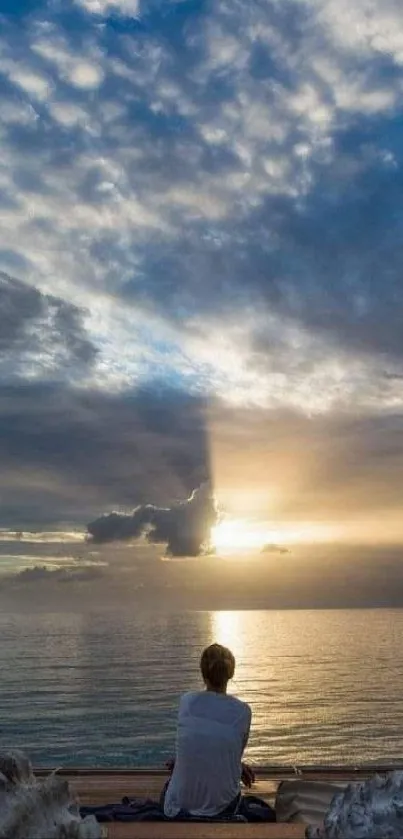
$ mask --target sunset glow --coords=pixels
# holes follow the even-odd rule
[[[259,552],[267,545],[284,545],[298,540],[298,531],[284,528],[271,528],[264,522],[249,521],[245,519],[229,518],[223,520],[212,529],[212,542],[218,553],[233,553],[249,551],[254,552]]]
[[[0,563],[14,571],[9,587],[28,603],[52,581],[59,597],[93,579],[85,566],[88,554],[107,563],[103,590],[107,599],[112,578],[126,592],[126,572],[136,586],[142,561],[152,603],[163,573],[162,603],[234,606],[288,600],[299,560],[303,574],[314,553],[362,549],[364,565],[372,549],[379,548],[379,568],[383,568],[385,547],[398,551],[403,543],[402,490],[403,450],[403,355],[401,257],[403,217],[401,210],[403,50],[403,4],[392,0],[294,0],[281,15],[282,3],[115,0],[75,0],[71,3],[9,1],[1,14],[0,49],[2,166],[0,170],[0,497]],[[59,590],[60,568],[42,574],[42,564],[74,555],[84,577]],[[325,560],[317,558],[308,600],[323,585],[324,603],[333,595],[333,583],[325,583]],[[38,558],[39,575],[20,578],[16,556]],[[389,573],[391,603],[397,599],[394,575]],[[340,593],[341,603],[352,601],[349,585]],[[220,601],[216,580],[228,578]],[[383,587],[374,586],[375,596],[384,604]],[[248,575],[257,590],[247,593]],[[260,585],[265,572],[271,585]]]
[[[257,550],[261,549],[270,537],[267,531],[257,524],[246,520],[238,519],[224,519],[212,529],[212,541],[215,548],[218,552],[231,552],[241,550]]]
[[[267,523],[237,518],[225,518],[212,528],[211,539],[214,549],[220,554],[232,554],[249,552],[253,553],[260,552],[267,546],[270,552],[270,546],[277,547],[285,547],[300,543],[326,542],[337,537],[335,527],[313,523],[291,524],[287,527],[276,528],[271,526]]]

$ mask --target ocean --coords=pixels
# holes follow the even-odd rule
[[[155,613],[148,611],[76,614],[1,614],[0,619],[0,700],[1,714],[0,733],[2,747],[22,747],[39,766],[136,766],[159,765],[173,754],[177,703],[181,692],[200,687],[198,664],[201,649],[215,640],[230,646],[238,661],[231,691],[252,705],[253,722],[247,757],[252,763],[331,764],[402,760],[403,751],[403,610],[380,609],[341,611],[272,611]]]

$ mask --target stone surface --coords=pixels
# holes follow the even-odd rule
[[[31,782],[33,781],[33,774],[32,765],[28,757],[23,752],[16,750],[12,751],[0,752],[0,774],[6,778],[8,782],[17,784]]]
[[[75,839],[101,839],[101,828],[93,817],[81,818],[70,793],[68,782],[53,773],[43,780],[35,780],[30,762],[24,754],[15,752],[2,752],[0,756],[0,839]]]
[[[323,828],[307,828],[306,835],[307,839],[403,839],[403,772],[396,771],[383,776],[377,775],[373,778],[362,783],[350,784],[345,791],[336,795],[332,801],[328,812],[325,817]]]

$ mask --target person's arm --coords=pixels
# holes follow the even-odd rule
[[[244,736],[242,750],[242,754],[243,754],[248,743],[250,733],[252,717],[252,713],[250,708],[248,705],[248,717],[247,724]]]
[[[255,774],[252,768],[246,762],[241,762],[241,780],[245,787],[250,788],[255,781]],[[247,728],[245,733],[243,743],[242,756],[247,745],[249,738],[252,716],[250,707],[249,710]]]

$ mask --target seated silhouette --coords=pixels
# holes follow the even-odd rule
[[[163,791],[162,802],[165,816],[172,818],[187,816],[203,818],[225,818],[242,812],[241,782],[249,789],[255,778],[252,768],[241,760],[248,741],[252,715],[250,705],[227,693],[228,682],[233,678],[235,670],[235,659],[230,650],[216,642],[202,652],[200,664],[205,690],[188,692],[180,698],[177,728],[175,758],[166,763],[172,774]],[[260,802],[265,810],[266,818],[257,820],[274,821],[274,812],[264,802]]]

